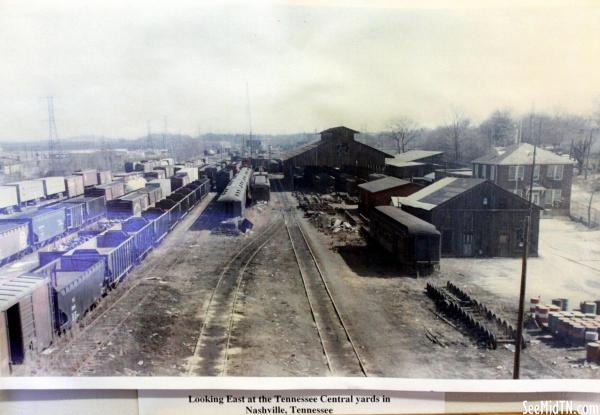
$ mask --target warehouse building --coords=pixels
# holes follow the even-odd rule
[[[529,211],[529,204],[527,200],[485,179],[452,178],[447,177],[409,196],[392,198],[392,204],[434,225],[441,233],[441,246],[442,256],[459,257],[516,257],[522,255],[525,218]],[[532,220],[530,247],[530,255],[537,255],[538,249],[539,221],[541,208],[534,206]]]
[[[360,193],[359,206],[359,212],[366,217],[369,218],[373,209],[377,206],[386,205],[390,205],[392,196],[407,196],[414,193],[422,188],[420,185],[404,180],[393,177],[385,177],[358,185]]]
[[[343,126],[322,130],[320,140],[295,149],[282,156],[284,173],[290,180],[298,168],[310,168],[315,171],[329,167],[337,167],[358,177],[367,177],[369,173],[384,171],[387,157],[392,159],[392,155],[384,152],[355,140],[355,135],[360,132]]]
[[[386,160],[385,173],[391,176],[403,179],[410,179],[414,177],[423,177],[438,168],[444,164],[444,152],[440,151],[411,150],[406,152],[398,154],[392,158]]]

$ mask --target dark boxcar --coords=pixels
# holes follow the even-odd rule
[[[121,224],[122,230],[126,232],[129,235],[133,237],[134,245],[134,257],[137,261],[141,261],[145,256],[154,246],[154,230],[151,222],[142,217],[132,217]]]
[[[148,197],[148,206],[145,210],[149,207],[154,207],[157,202],[163,199],[162,190],[159,183],[152,184],[148,183],[143,189],[139,189],[141,193],[146,193]]]
[[[86,258],[90,259],[97,258],[104,259],[106,264],[105,279],[105,286],[110,286],[114,285],[124,278],[127,273],[133,267],[134,261],[134,249],[133,238],[122,231],[109,230],[101,234],[84,244],[79,248],[68,253],[62,258],[73,259],[81,259]]]
[[[218,202],[221,208],[224,218],[231,218],[240,216],[244,217],[250,177],[253,172],[248,168],[242,168],[230,183],[218,199]]]
[[[62,256],[52,278],[52,290],[53,294],[55,329],[60,332],[70,327],[80,319],[85,313],[102,295],[104,291],[105,261],[100,258],[66,258]]]
[[[378,206],[373,210],[370,225],[370,232],[372,237],[401,264],[418,274],[427,274],[439,269],[439,265],[441,252],[440,233],[433,225],[393,206]]]
[[[101,217],[106,215],[106,201],[104,196],[81,196],[76,198],[65,200],[64,203],[83,204],[84,206],[84,218],[86,223],[93,222]]]
[[[37,246],[48,242],[58,237],[66,232],[65,215],[64,208],[59,207],[51,209],[42,209],[30,212],[23,213],[11,218],[5,219],[0,219],[0,223],[28,223],[28,242],[30,246]]]
[[[29,237],[28,239],[29,229],[27,223],[13,223],[7,222],[1,223],[0,221],[0,266],[16,258],[21,253],[27,250],[29,246]]]
[[[85,220],[84,208],[84,204],[68,203],[60,202],[55,204],[47,205],[43,206],[42,209],[64,209],[65,215],[65,226],[68,231],[72,231],[77,229],[81,227]]]
[[[217,193],[221,193],[227,186],[233,177],[234,174],[232,169],[223,169],[216,173],[215,184]]]
[[[155,245],[158,245],[167,234],[170,229],[170,212],[159,208],[151,208],[142,213],[143,217],[147,219],[152,222],[154,242]]]
[[[112,200],[124,195],[124,183],[119,181],[103,184],[91,187],[85,189],[85,196],[104,196],[107,202],[108,201]]]
[[[148,198],[148,194],[140,191],[135,191],[108,202],[107,209],[109,218],[121,218],[125,219],[134,216],[140,216],[142,212],[149,207]]]
[[[256,174],[252,176],[251,190],[253,202],[262,201],[270,201],[270,183],[267,174]]]

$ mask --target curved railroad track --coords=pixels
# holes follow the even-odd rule
[[[307,238],[289,202],[288,197],[279,181],[274,181],[277,185],[279,197],[283,206],[286,230],[293,249],[296,262],[301,275],[304,289],[329,370],[334,376],[368,376],[365,365],[351,336],[338,306],[327,283],[326,279]]]
[[[205,308],[203,321],[194,351],[188,362],[187,375],[218,376],[226,374],[229,353],[229,349],[239,291],[246,269],[260,251],[272,238],[281,227],[283,222],[280,218],[271,223],[263,232],[241,248],[230,260],[225,266],[220,274],[216,285]]]

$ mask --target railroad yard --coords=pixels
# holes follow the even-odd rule
[[[357,232],[325,234],[304,217],[293,193],[284,190],[276,179],[270,204],[248,209],[247,215],[254,223],[253,230],[240,237],[211,233],[215,223],[210,217],[216,208],[214,194],[195,207],[162,244],[88,315],[79,326],[35,359],[18,368],[17,375],[170,376],[374,376],[464,378],[510,378],[513,353],[503,346],[493,351],[484,347],[439,317],[432,302],[424,294],[425,283],[453,280],[508,317],[516,315],[513,296],[497,297],[495,293],[481,288],[475,278],[461,272],[455,264],[432,276],[418,279],[400,275],[385,254],[368,246]],[[527,377],[596,377],[598,372],[590,367],[581,368],[581,348],[556,348],[533,336],[534,342],[524,352],[522,373]]]
[[[0,186],[6,205],[0,219],[0,312],[0,373],[18,376],[316,376],[446,378],[512,378],[518,335],[518,299],[524,243],[529,251],[520,377],[532,378],[598,378],[600,371],[600,302],[597,297],[599,230],[565,214],[567,202],[554,200],[555,189],[535,203],[489,179],[490,167],[473,167],[481,177],[450,176],[401,178],[382,172],[387,154],[353,140],[356,132],[343,126],[323,131],[319,142],[280,155],[280,159],[246,159],[234,154],[230,160],[207,159],[178,162],[169,158],[125,162],[125,172],[83,170],[70,176],[34,179]],[[542,176],[569,175],[570,162],[548,151]],[[422,165],[439,166],[441,152],[414,150]],[[340,147],[357,160],[353,167],[339,158]],[[509,150],[520,158],[531,146],[524,143]],[[522,229],[525,223],[532,224],[526,243]],[[402,161],[394,160],[391,172],[397,174]],[[330,165],[314,166],[317,148],[319,161]]]

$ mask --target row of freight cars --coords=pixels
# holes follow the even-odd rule
[[[0,265],[4,265],[32,252],[37,249],[80,229],[104,216],[111,218],[124,218],[141,215],[143,211],[158,205],[166,206],[176,204],[195,188],[186,173],[180,173],[170,179],[156,179],[135,191],[124,193],[123,182],[116,182],[85,188],[85,195],[63,200],[56,203],[45,205],[36,210],[17,214],[6,218],[0,218]]]
[[[27,358],[50,346],[55,339],[75,324],[104,295],[121,281],[182,219],[189,211],[210,192],[208,179],[189,183],[186,195],[178,194],[177,200],[169,199],[159,201],[155,207],[142,212],[141,216],[129,218],[96,235],[77,247],[66,252],[47,252],[40,256],[40,267],[30,273],[0,283],[0,342],[0,376],[10,374],[12,365],[22,364]],[[173,203],[160,204],[166,200]]]
[[[74,197],[83,195],[86,187],[110,183],[113,179],[111,171],[83,170],[76,172],[70,176],[54,176],[16,182],[0,185],[0,211],[9,213],[16,208],[37,202],[42,199],[52,199],[64,197]]]

